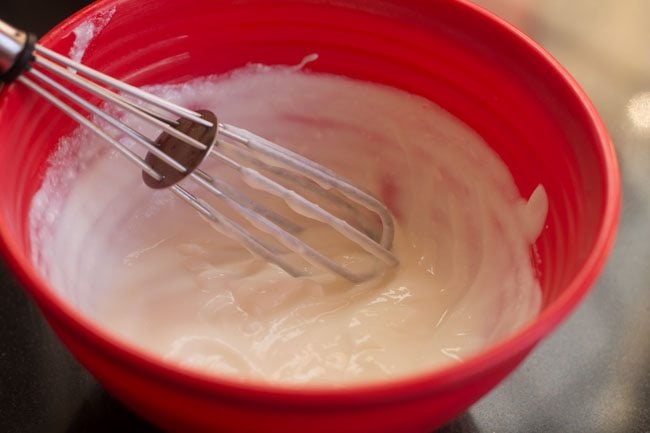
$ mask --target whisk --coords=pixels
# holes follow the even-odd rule
[[[0,82],[18,82],[40,95],[110,145],[141,170],[144,183],[152,189],[166,188],[191,206],[228,236],[238,241],[255,255],[278,266],[292,276],[303,276],[306,268],[288,259],[289,252],[293,252],[310,264],[356,283],[369,279],[377,272],[351,269],[308,244],[297,235],[297,229],[284,218],[223,180],[206,172],[200,167],[207,157],[214,157],[234,169],[250,184],[285,201],[293,211],[329,226],[372,256],[385,267],[395,266],[398,261],[391,251],[394,233],[393,219],[386,206],[376,198],[356,187],[330,170],[296,153],[242,129],[218,121],[216,116],[208,110],[189,110],[81,64],[38,44],[34,35],[18,30],[0,20]],[[212,194],[250,223],[251,227],[268,235],[262,236],[219,211],[204,199],[179,184],[184,179],[192,180],[205,194]],[[353,214],[369,213],[377,215],[381,228],[373,233],[323,208],[320,199],[337,208],[345,208]],[[161,132],[156,140],[152,140],[105,109],[107,104],[155,126]],[[118,131],[145,149],[147,153],[143,158],[115,136],[113,131]],[[296,192],[297,186],[312,192],[320,198],[316,201]],[[229,148],[242,157],[234,160],[222,148]],[[80,96],[79,89],[103,104],[92,103],[90,98]],[[286,182],[261,173],[268,169]]]

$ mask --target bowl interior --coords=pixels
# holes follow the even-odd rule
[[[470,5],[453,1],[430,2],[368,1],[341,0],[334,3],[320,0],[239,1],[203,0],[188,3],[181,0],[147,1],[107,1],[93,8],[93,14],[115,10],[115,14],[91,44],[83,59],[86,64],[136,85],[183,81],[190,77],[226,72],[252,62],[267,64],[295,64],[307,54],[319,53],[319,60],[307,66],[309,70],[333,73],[393,86],[432,100],[476,130],[509,166],[522,196],[528,197],[538,184],[543,184],[550,200],[547,224],[536,244],[545,311],[570,290],[572,304],[588,289],[611,243],[617,203],[617,173],[611,149],[590,105],[547,56],[483,13],[466,13]],[[18,84],[4,89],[0,101],[0,166],[5,173],[0,189],[0,229],[9,253],[22,271],[32,292],[39,296],[56,296],[38,281],[30,259],[27,217],[32,196],[40,185],[48,157],[60,137],[70,133],[77,125],[54,108]],[[71,19],[46,37],[42,43],[61,53],[68,53],[74,41],[72,31],[79,22]],[[587,272],[589,277],[574,285],[579,273]]]

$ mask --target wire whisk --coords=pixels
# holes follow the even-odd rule
[[[296,254],[310,264],[356,283],[370,279],[377,271],[359,271],[345,266],[302,240],[295,225],[263,204],[202,169],[205,158],[215,158],[236,171],[250,186],[283,199],[292,211],[327,225],[375,258],[382,268],[396,266],[398,261],[391,251],[394,234],[394,223],[390,212],[381,201],[353,185],[332,171],[290,150],[235,126],[219,122],[215,114],[207,110],[189,110],[81,64],[36,43],[35,37],[0,21],[0,81],[7,83],[16,82],[27,87],[47,100],[79,124],[87,128],[111,146],[141,170],[144,183],[152,189],[167,189],[191,206],[228,236],[238,241],[255,255],[278,266],[291,275],[296,277],[305,275],[305,268],[289,259],[289,252]],[[266,234],[262,236],[222,212],[179,183],[187,179],[211,194],[247,221],[251,227]],[[161,134],[153,140],[104,108],[109,105],[154,126]],[[380,229],[374,232],[325,209],[347,209],[348,214],[369,213],[376,216]],[[143,157],[118,139],[106,124],[146,150],[147,154]],[[310,190],[318,201],[297,192],[300,188]]]

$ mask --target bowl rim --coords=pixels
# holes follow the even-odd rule
[[[256,401],[275,406],[292,405],[325,407],[374,404],[416,398],[422,395],[438,394],[457,387],[519,356],[523,358],[535,345],[564,319],[590,290],[612,249],[620,216],[620,176],[614,148],[604,125],[591,101],[572,76],[548,53],[529,37],[499,17],[467,0],[447,0],[467,14],[471,14],[495,27],[499,31],[508,33],[514,43],[523,43],[533,56],[550,66],[554,74],[553,79],[564,84],[568,94],[579,103],[590,123],[590,132],[596,137],[598,156],[603,167],[605,191],[605,206],[595,243],[582,267],[559,297],[532,320],[507,338],[489,346],[458,364],[453,364],[381,382],[352,383],[340,388],[319,385],[295,386],[256,382],[252,383],[188,369],[168,363],[121,340],[92,321],[59,296],[39,274],[28,259],[22,255],[17,242],[8,235],[7,222],[0,216],[0,252],[23,286],[37,302],[55,329],[65,329],[80,339],[84,345],[94,347],[113,363],[124,365],[140,374],[163,383],[167,382],[194,394],[198,392],[207,396],[226,395],[237,400]],[[100,0],[83,8],[60,23],[40,40],[44,45],[66,36],[82,21],[129,0]]]

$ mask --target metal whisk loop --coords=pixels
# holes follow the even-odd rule
[[[389,211],[379,200],[357,188],[328,169],[300,155],[242,129],[219,122],[213,114],[205,110],[196,112],[170,102],[90,68],[33,42],[36,38],[16,30],[0,21],[0,81],[18,81],[46,99],[66,114],[104,140],[142,171],[145,184],[153,188],[167,188],[191,206],[222,232],[239,242],[256,255],[275,264],[293,276],[305,275],[305,267],[294,264],[287,252],[292,252],[311,264],[357,283],[372,277],[376,273],[349,269],[326,256],[299,238],[299,226],[228,184],[204,172],[199,166],[207,156],[215,157],[237,172],[255,188],[279,197],[292,209],[303,216],[326,224],[373,256],[386,266],[395,266],[398,262],[391,250],[394,233],[393,221]],[[318,186],[318,194],[329,202],[344,208],[360,206],[379,216],[382,229],[376,240],[344,219],[326,211],[321,206],[263,174],[262,170],[280,175],[289,182],[304,185],[298,178],[308,179]],[[247,221],[256,229],[271,235],[274,243],[260,238],[178,183],[185,178],[211,194]],[[155,126],[161,130],[160,136],[154,141],[79,94],[80,89],[100,100]],[[100,120],[147,150],[146,158],[142,158],[101,125]],[[221,147],[233,149],[242,158],[232,159]]]
[[[384,204],[371,195],[354,186],[330,170],[298,154],[242,129],[230,125],[219,124],[221,134],[245,146],[251,150],[281,163],[291,170],[311,179],[320,185],[324,185],[326,190],[330,188],[338,190],[352,200],[377,214],[380,218],[383,228],[379,243],[386,249],[391,249],[394,235],[394,226],[392,216]],[[391,264],[398,263],[391,253],[392,259],[385,258],[386,263]]]

